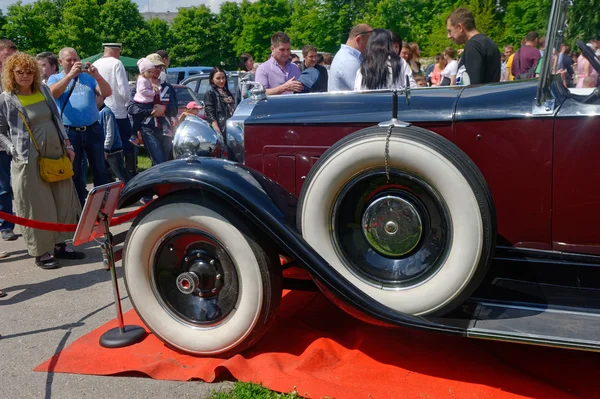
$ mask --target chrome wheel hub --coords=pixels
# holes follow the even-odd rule
[[[375,250],[383,255],[393,257],[399,257],[408,254],[417,246],[421,239],[423,227],[421,218],[415,206],[405,199],[397,196],[388,195],[377,199],[370,204],[363,214],[362,221],[362,230],[366,239]]]

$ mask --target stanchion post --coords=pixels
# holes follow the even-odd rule
[[[105,232],[105,241],[103,244],[107,257],[109,270],[110,270],[113,287],[114,298],[118,321],[118,327],[109,330],[100,337],[100,345],[107,348],[116,348],[129,346],[141,341],[146,335],[145,329],[139,326],[133,325],[129,325],[125,326],[123,316],[115,264],[113,248],[113,239],[109,229],[109,220],[108,215],[101,211],[97,214],[104,224]]]

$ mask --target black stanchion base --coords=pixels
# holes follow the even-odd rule
[[[133,325],[126,325],[123,332],[117,327],[107,331],[100,338],[99,342],[102,347],[109,348],[117,348],[129,346],[139,342],[143,340],[147,334],[144,328]]]

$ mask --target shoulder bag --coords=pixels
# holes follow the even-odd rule
[[[56,159],[47,158],[43,157],[23,114],[19,110],[19,114],[33,142],[35,147],[39,154],[38,164],[41,178],[45,181],[51,183],[68,179],[74,175],[73,167],[70,160],[63,149],[63,154],[60,158]]]
[[[537,67],[537,63],[533,65],[524,72],[514,77],[515,80],[529,79],[534,77],[536,68]],[[515,53],[515,57],[517,62],[517,69],[521,71],[521,62],[520,49]]]

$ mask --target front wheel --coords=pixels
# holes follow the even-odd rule
[[[390,135],[387,129],[376,127],[362,130],[346,137],[327,150],[311,170],[303,186],[299,204],[298,221],[303,237],[324,259],[358,289],[380,303],[399,312],[415,315],[442,314],[452,310],[466,299],[478,285],[490,265],[495,244],[496,230],[495,212],[490,192],[481,173],[471,160],[454,144],[434,133],[417,127],[396,128]]]
[[[177,194],[157,200],[137,218],[127,236],[123,258],[126,286],[134,307],[144,322],[155,335],[169,346],[194,355],[231,356],[250,346],[260,338],[269,327],[281,297],[281,272],[278,268],[278,255],[262,243],[251,224],[233,210],[198,192],[191,194]]]

